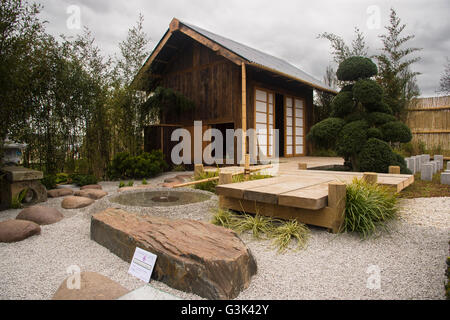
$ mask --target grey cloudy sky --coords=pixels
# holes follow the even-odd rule
[[[318,0],[312,1],[268,0],[150,0],[38,0],[44,6],[42,17],[48,21],[47,30],[54,35],[64,34],[69,36],[81,31],[67,28],[67,8],[72,5],[79,6],[82,25],[90,28],[104,53],[112,55],[118,52],[118,43],[124,39],[129,28],[134,25],[140,12],[145,16],[145,29],[151,40],[149,49],[153,49],[168,28],[170,21],[174,17],[286,60],[319,79],[323,78],[326,66],[332,63],[331,49],[327,40],[317,39],[317,35],[323,32],[331,32],[341,36],[349,43],[353,39],[354,27],[358,27],[365,35],[372,55],[378,53],[381,43],[378,36],[384,32],[384,28],[389,22],[389,11],[392,6],[406,25],[404,35],[413,34],[417,37],[409,42],[409,46],[424,48],[419,54],[423,59],[414,66],[414,70],[423,73],[417,78],[423,96],[434,96],[450,50],[450,0],[367,0]],[[374,13],[373,8],[379,9],[381,26],[377,27]]]

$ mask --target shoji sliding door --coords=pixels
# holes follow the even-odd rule
[[[275,115],[274,94],[273,92],[261,89],[255,89],[255,125],[257,137],[258,155],[261,158],[270,158],[274,156],[275,152],[274,130],[275,122]]]
[[[304,100],[291,97],[285,97],[285,156],[287,157],[300,156],[304,155],[304,111],[305,105]]]

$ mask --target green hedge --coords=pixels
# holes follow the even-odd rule
[[[344,81],[355,81],[366,78],[370,78],[378,74],[378,69],[375,63],[372,62],[369,58],[361,57],[351,57],[342,62],[339,67],[337,72],[337,76],[339,80]]]
[[[337,151],[340,156],[346,157],[359,153],[361,149],[364,145],[367,139],[367,133],[368,125],[366,121],[361,120],[352,122],[344,126],[344,127],[340,133],[337,142]]]
[[[168,167],[167,163],[165,162],[163,153],[159,150],[155,150],[150,153],[143,153],[138,156],[132,156],[128,153],[120,153],[115,156],[108,170],[108,176],[112,179],[136,179],[149,178],[165,171]]]
[[[383,94],[383,89],[378,83],[373,80],[369,79],[363,79],[365,80],[360,80],[354,85],[353,90],[353,95],[355,99],[365,105],[375,105],[379,104],[382,100]]]
[[[332,117],[344,117],[352,113],[355,109],[356,104],[354,100],[353,101],[353,96],[352,92],[349,92],[345,91],[340,93],[333,99],[333,100],[331,104],[332,110]]]
[[[389,167],[394,161],[394,154],[390,146],[385,142],[378,139],[373,138],[368,140],[359,154],[360,168],[361,172],[367,172],[388,173]]]
[[[325,148],[334,146],[339,133],[345,125],[345,120],[338,118],[329,118],[320,122],[312,127],[307,137],[308,139],[316,144],[321,146]]]
[[[412,133],[410,129],[407,125],[402,122],[398,121],[393,121],[395,122],[389,122],[380,127],[383,134],[383,140],[387,142],[394,142],[407,143],[411,141],[412,139]]]

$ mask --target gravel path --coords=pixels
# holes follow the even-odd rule
[[[373,239],[362,241],[355,235],[332,235],[320,228],[312,228],[308,248],[302,251],[291,250],[284,254],[277,254],[268,241],[255,241],[248,235],[242,235],[243,241],[247,243],[257,261],[258,273],[252,280],[250,287],[240,294],[239,299],[444,299],[445,264],[450,236],[450,198],[401,200],[401,218],[390,224],[391,231]],[[84,209],[71,211],[60,208],[61,199],[51,199],[44,205],[56,207],[65,215],[65,219],[54,225],[42,227],[42,234],[14,244],[0,244],[0,299],[51,299],[55,291],[68,275],[67,268],[76,264],[83,271],[98,272],[118,282],[130,290],[142,287],[143,283],[127,274],[129,265],[103,247],[90,240],[90,218],[92,214],[111,205],[109,196]],[[212,196],[211,200],[184,207],[154,210],[113,205],[139,213],[148,213],[177,219],[186,218],[207,221],[211,218],[210,209],[217,205],[217,197]],[[152,286],[185,299],[198,299],[200,297],[173,289],[160,282],[152,281]],[[380,272],[380,289],[367,289],[367,283],[376,273],[371,273],[370,265]],[[14,219],[20,210],[0,211],[0,221]],[[118,183],[102,183],[105,192],[115,193]],[[148,181],[155,186],[166,178],[178,175],[171,173]]]

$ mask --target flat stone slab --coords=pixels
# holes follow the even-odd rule
[[[19,242],[33,236],[41,234],[41,229],[39,225],[35,223],[30,221],[18,220],[7,220],[9,221],[0,222],[0,242],[7,243]]]
[[[94,203],[96,201],[90,198],[74,196],[70,196],[65,198],[64,199],[61,204],[61,206],[65,209],[78,209],[86,207]]]
[[[1,169],[2,171],[6,173],[6,177],[8,181],[12,182],[27,181],[35,180],[39,180],[43,179],[43,172],[22,167],[16,166],[11,166],[9,167],[5,167]]]
[[[95,185],[87,185],[80,188],[80,190],[91,189],[93,189],[102,190],[102,186],[97,184]]]
[[[108,193],[102,190],[96,189],[85,189],[83,190],[77,191],[75,192],[75,196],[90,198],[94,200],[98,200],[108,195]]]
[[[167,300],[171,301],[176,300],[182,300],[180,298],[165,292],[159,290],[149,285],[146,285],[129,293],[118,299],[119,300],[132,300],[151,301],[158,300],[160,301]]]
[[[256,262],[250,251],[233,231],[204,222],[188,220],[171,220],[157,217],[145,216],[140,216],[118,209],[108,209],[93,216],[91,222],[91,239],[104,246],[124,260],[128,262],[132,260],[136,247],[154,253],[158,256],[154,269],[153,278],[179,290],[190,292],[209,299],[235,299],[241,291],[248,287],[252,276],[256,274],[257,270]]]
[[[65,279],[53,296],[52,300],[115,300],[127,294],[129,291],[118,283],[100,274],[92,272],[83,272],[79,274],[80,279],[79,288],[72,287],[77,283],[74,280],[77,275],[73,275]]]
[[[66,188],[61,188],[59,189],[48,190],[47,192],[47,196],[51,198],[55,198],[69,196],[74,194],[74,192],[72,189]]]
[[[46,207],[40,206],[33,206],[22,210],[16,218],[18,220],[22,220],[31,221],[39,225],[48,225],[56,223],[62,220],[65,217],[55,208]]]

